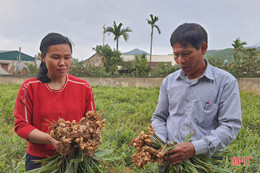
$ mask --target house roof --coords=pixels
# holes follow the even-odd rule
[[[5,52],[9,52],[11,50],[7,51],[9,50],[0,50],[0,53]]]
[[[0,50],[0,60],[14,60],[12,61],[18,60],[19,55],[19,51],[15,50],[9,51],[4,50]],[[33,57],[28,55],[21,52],[21,61],[33,61],[36,59]]]
[[[29,70],[27,66],[22,62],[17,62],[15,66],[18,66],[16,67],[18,70],[22,70],[24,68],[27,70]]]
[[[0,75],[8,75],[11,74],[6,71],[0,66]]]
[[[98,56],[98,53],[94,53],[92,56],[85,60],[85,62],[92,61],[90,60],[96,57],[97,54]]]

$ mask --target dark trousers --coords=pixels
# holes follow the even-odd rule
[[[39,168],[41,167],[41,163],[36,163],[33,161],[37,160],[41,160],[45,158],[37,157],[33,156],[27,153],[26,156],[25,170],[27,171],[32,170],[38,168]]]

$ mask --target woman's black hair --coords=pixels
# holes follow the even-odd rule
[[[48,51],[48,47],[53,45],[62,44],[68,44],[70,47],[72,52],[72,45],[69,39],[66,37],[58,33],[48,33],[42,40],[40,46],[40,50],[43,56],[45,57]],[[47,77],[48,70],[45,63],[44,64],[42,60],[40,67],[37,77],[37,79],[45,83],[47,83],[51,81],[51,79]]]
[[[200,25],[195,23],[184,23],[175,29],[171,36],[170,41],[172,48],[175,43],[179,43],[182,47],[187,47],[188,45],[189,44],[199,50],[202,43],[205,42],[207,43],[208,42],[207,33],[205,29]]]

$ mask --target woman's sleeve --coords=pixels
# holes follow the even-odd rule
[[[86,113],[89,111],[96,111],[95,107],[94,98],[93,91],[91,87],[89,85],[88,90],[86,95],[86,99],[85,112]]]
[[[17,135],[27,140],[27,137],[31,131],[35,129],[35,128],[32,124],[32,101],[28,91],[29,87],[24,84],[20,87],[15,104],[14,111],[15,133],[16,131]]]

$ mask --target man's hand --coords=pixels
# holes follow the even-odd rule
[[[178,143],[176,148],[174,148],[166,152],[165,155],[164,160],[170,162],[171,165],[175,165],[194,156],[195,155],[195,151],[194,147],[192,143]]]

